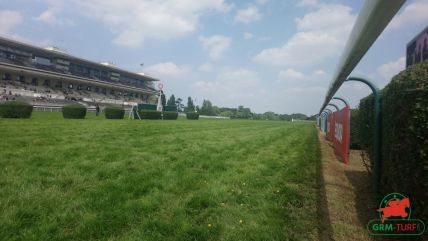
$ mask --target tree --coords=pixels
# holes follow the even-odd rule
[[[168,106],[176,106],[176,102],[175,97],[174,95],[171,95],[167,103]]]
[[[183,112],[184,107],[184,103],[183,105],[182,102],[183,100],[180,98],[178,98],[175,102],[177,109],[178,112]]]
[[[188,112],[194,112],[195,108],[193,101],[191,98],[192,97],[188,97],[187,107],[185,111]]]
[[[203,115],[211,116],[215,116],[215,114],[212,104],[209,100],[203,100],[203,102],[202,106],[200,110],[200,114]]]
[[[165,106],[166,104],[166,99],[165,95],[163,91],[161,91],[161,100],[162,106]]]

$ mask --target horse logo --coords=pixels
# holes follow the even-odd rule
[[[384,223],[385,219],[392,217],[401,217],[402,219],[407,218],[405,219],[410,219],[410,215],[411,211],[410,206],[410,202],[409,198],[404,196],[404,195],[397,193],[391,193],[384,198],[380,204],[380,208],[376,210],[380,213],[382,223]]]

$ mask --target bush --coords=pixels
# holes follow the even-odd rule
[[[177,120],[178,116],[178,112],[172,111],[164,111],[163,114],[163,119],[168,120]]]
[[[7,118],[30,118],[33,110],[33,106],[25,102],[17,101],[8,101],[0,104],[0,117]]]
[[[142,120],[143,119],[161,119],[161,116],[162,112],[154,110],[143,110],[139,112],[139,114]]]
[[[186,115],[187,119],[194,120],[198,120],[199,118],[199,113],[195,112],[187,112]]]
[[[351,109],[350,112],[350,148],[353,149],[357,150],[361,149],[360,145],[359,134],[359,122],[360,124],[359,117],[359,109]]]
[[[125,114],[125,109],[123,107],[115,106],[108,106],[110,107],[106,107],[104,111],[105,111],[105,115],[106,119],[123,119]]]
[[[84,119],[86,115],[86,111],[87,111],[86,107],[80,104],[68,104],[70,105],[65,105],[62,109],[62,113],[64,118],[69,119]]]
[[[170,105],[168,106],[169,105],[163,107],[163,111],[168,112],[177,112],[177,107],[174,105]]]
[[[411,198],[412,202],[412,214],[416,217],[428,217],[428,165],[428,61],[412,66],[394,77],[390,83],[382,90],[381,106],[382,122],[382,144],[381,187],[382,195],[392,192],[399,192]],[[368,152],[372,158],[373,140],[373,95],[361,100],[359,109],[360,129],[362,148]]]
[[[157,105],[149,104],[138,104],[138,110],[142,111],[143,110],[157,110]]]

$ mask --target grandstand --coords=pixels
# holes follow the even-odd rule
[[[150,96],[156,94],[153,82],[159,80],[141,73],[136,73],[121,69],[112,64],[106,63],[98,63],[70,55],[56,47],[42,48],[13,40],[0,37],[0,101],[6,100],[19,99],[29,102],[35,105],[62,105],[71,101],[77,101],[89,104],[97,103],[104,104],[132,105],[138,103],[147,103]]]

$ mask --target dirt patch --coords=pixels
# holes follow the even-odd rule
[[[319,207],[320,224],[319,237],[320,240],[358,240],[373,240],[366,230],[366,226],[369,220],[376,217],[376,206],[373,201],[373,196],[371,182],[371,177],[363,164],[359,151],[351,151],[348,165],[338,160],[334,153],[332,143],[325,140],[325,135],[319,131],[319,138],[321,154],[322,159],[319,165],[319,201],[318,199]]]

